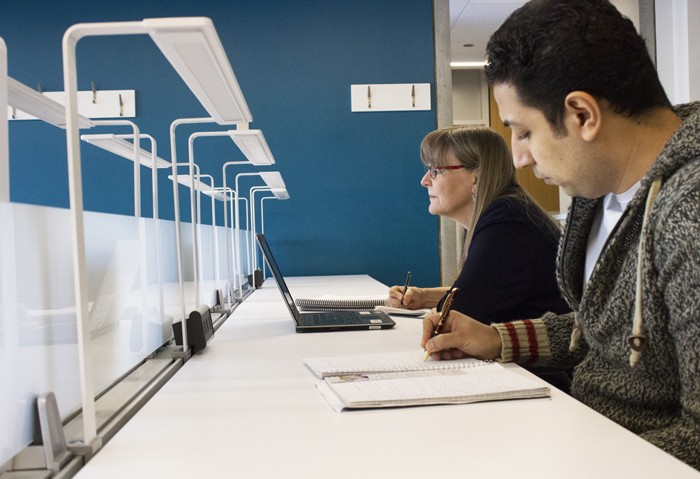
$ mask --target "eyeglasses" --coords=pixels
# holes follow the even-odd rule
[[[443,174],[443,170],[454,170],[463,168],[467,168],[463,165],[451,165],[447,166],[432,166],[428,167],[428,171],[430,175],[431,179],[435,179],[439,174]]]

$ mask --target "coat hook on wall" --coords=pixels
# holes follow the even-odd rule
[[[384,84],[373,84],[363,83],[350,85],[351,111],[356,112],[411,111],[413,112],[431,110],[431,83],[408,83]]]
[[[124,116],[124,106],[123,99],[121,94],[118,95],[119,101],[119,114],[120,116]]]
[[[95,104],[97,103],[97,93],[94,81],[91,81],[92,99],[92,103]]]
[[[11,117],[12,119],[16,119],[16,111],[17,111],[15,106],[12,106],[12,112]]]

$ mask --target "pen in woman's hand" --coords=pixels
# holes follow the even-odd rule
[[[406,294],[408,289],[411,277],[411,272],[409,271],[408,270],[407,274],[404,287],[403,289],[402,296],[400,303],[400,306],[404,307],[403,298]]]
[[[450,312],[454,296],[458,288],[452,288],[449,293],[443,305],[439,319],[432,336],[440,335],[442,327]],[[423,361],[426,361],[430,355],[430,352],[426,350]]]

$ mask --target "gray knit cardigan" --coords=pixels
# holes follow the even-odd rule
[[[560,243],[557,271],[560,290],[576,313],[559,316],[550,313],[538,319],[492,325],[499,331],[503,344],[501,360],[543,366],[575,367],[572,396],[695,468],[700,470],[700,103],[679,106],[676,113],[685,120],[672,136],[642,181],[641,186],[611,234],[584,289],[584,262],[588,237],[598,200],[574,198]],[[652,180],[660,176],[664,182],[652,207],[642,243],[642,333],[648,342],[636,366],[631,367],[629,338],[632,334],[638,255],[645,204]]]

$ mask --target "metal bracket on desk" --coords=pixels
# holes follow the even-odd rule
[[[12,471],[40,470],[46,469],[56,474],[67,461],[73,456],[67,447],[63,428],[55,396],[51,391],[39,396],[36,401],[35,432],[34,445],[25,448],[12,459]]]
[[[183,351],[182,346],[175,345],[173,340],[173,342],[164,348],[158,353],[157,358],[163,358],[182,359],[183,363],[190,359],[191,355],[190,351]]]
[[[73,444],[69,446],[69,449],[73,454],[84,457],[84,463],[86,463],[101,449],[102,445],[102,439],[100,436],[96,436],[90,444],[80,443]]]

